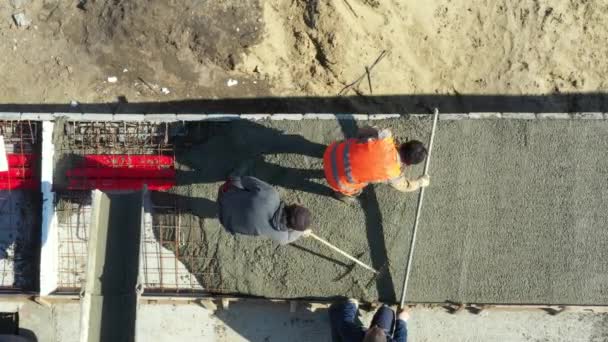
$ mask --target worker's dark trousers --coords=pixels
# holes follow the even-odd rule
[[[384,330],[386,336],[392,336],[393,326],[395,318],[395,312],[384,304],[375,314],[372,320],[370,327],[376,325]]]
[[[346,302],[348,303],[335,304],[331,306],[329,310],[333,342],[361,342],[364,338],[366,329],[359,323],[356,322],[357,314],[357,308],[354,303]],[[372,320],[371,326],[377,325],[384,330],[387,336],[391,336],[395,317],[394,311],[386,306],[382,306],[376,313]]]

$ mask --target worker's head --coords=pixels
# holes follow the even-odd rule
[[[288,228],[299,231],[303,231],[307,229],[311,222],[311,215],[310,211],[306,208],[299,205],[293,204],[285,207],[285,211],[287,224]]]
[[[425,160],[427,154],[427,150],[422,142],[415,140],[411,140],[405,143],[404,143],[399,146],[399,154],[402,162],[408,165],[413,165],[418,164]]]
[[[385,333],[383,329],[376,325],[374,325],[367,331],[365,336],[363,340],[363,342],[386,342],[387,338]]]

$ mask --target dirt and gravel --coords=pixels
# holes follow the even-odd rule
[[[122,95],[130,102],[188,99],[273,96],[283,97],[388,94],[487,94],[536,95],[596,92],[606,91],[608,85],[603,77],[608,71],[606,60],[608,32],[603,25],[608,5],[602,1],[571,1],[553,2],[545,0],[497,1],[481,0],[466,4],[443,0],[418,2],[357,0],[315,1],[250,0],[246,1],[86,0],[81,2],[64,0],[5,0],[0,3],[0,50],[4,51],[0,64],[0,103],[29,103],[112,102]],[[23,13],[31,23],[28,27],[17,27],[11,15]],[[370,83],[365,76],[357,86],[343,89],[364,74],[382,54],[381,60],[370,70]],[[116,77],[118,82],[108,83],[108,77]],[[239,82],[228,87],[229,80]],[[404,109],[394,103],[394,110]]]
[[[593,120],[567,121],[440,121],[431,169],[431,185],[426,196],[414,262],[409,300],[417,302],[444,302],[576,304],[608,304],[606,256],[605,245],[608,239],[603,226],[607,219],[604,189],[608,187],[607,166],[608,123]],[[297,122],[244,122],[204,125],[204,132],[193,130],[194,136],[206,138],[177,155],[179,172],[178,186],[171,192],[205,222],[187,233],[203,236],[205,256],[215,260],[214,271],[222,291],[281,298],[350,296],[363,299],[395,302],[400,297],[417,198],[416,194],[402,194],[384,185],[367,188],[358,205],[350,207],[332,198],[323,178],[321,153],[325,144],[354,133],[355,121],[308,121]],[[230,235],[223,230],[216,218],[215,199],[220,182],[235,167],[248,159],[249,173],[275,185],[285,201],[300,203],[310,208],[315,217],[313,228],[318,234],[383,272],[377,278],[360,267],[351,268],[349,262],[312,240],[297,241],[293,246],[281,247],[265,239]],[[413,119],[383,121],[381,126],[391,128],[399,138],[427,140],[431,122]],[[182,260],[189,269],[205,269],[191,260]],[[419,175],[422,167],[415,167],[410,174]]]

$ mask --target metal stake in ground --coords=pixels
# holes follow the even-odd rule
[[[425,189],[424,187],[420,189],[413,230],[408,257],[408,260],[400,304],[400,307],[403,308],[404,306],[411,270],[417,233],[417,227],[419,222],[424,195]],[[425,162],[424,171],[424,175],[427,175],[430,166],[430,162],[434,139],[437,123],[439,112],[437,108],[435,108],[432,128],[429,146],[428,151],[428,155]]]
[[[315,239],[323,244],[327,246],[336,252],[340,254],[361,266],[377,274],[379,272],[378,271],[362,262],[335,246],[323,239],[311,232],[310,232],[305,236],[310,237],[311,237]]]

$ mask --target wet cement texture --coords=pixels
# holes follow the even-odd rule
[[[431,168],[431,185],[427,192],[420,225],[408,302],[444,302],[582,304],[608,304],[608,273],[606,244],[608,240],[606,202],[608,195],[608,123],[595,121],[440,121]],[[258,296],[286,298],[348,296],[374,301],[396,302],[400,296],[417,200],[417,193],[400,193],[384,184],[368,187],[360,199],[360,205],[350,207],[332,198],[321,171],[323,146],[346,136],[353,136],[357,126],[369,123],[350,121],[309,121],[207,123],[196,130],[191,127],[189,148],[177,154],[178,186],[171,191],[182,204],[203,218],[204,224],[191,227],[206,245],[198,259],[183,261],[189,269],[200,269],[197,260],[214,259],[218,290]],[[383,272],[377,277],[344,259],[313,240],[300,240],[289,246],[281,247],[266,239],[230,235],[223,230],[216,218],[215,200],[218,187],[229,172],[248,159],[247,173],[275,185],[286,203],[298,202],[308,207],[315,215],[314,232]],[[372,122],[392,129],[397,138],[428,140],[431,122],[412,119]],[[422,165],[408,171],[413,176],[421,175]]]

